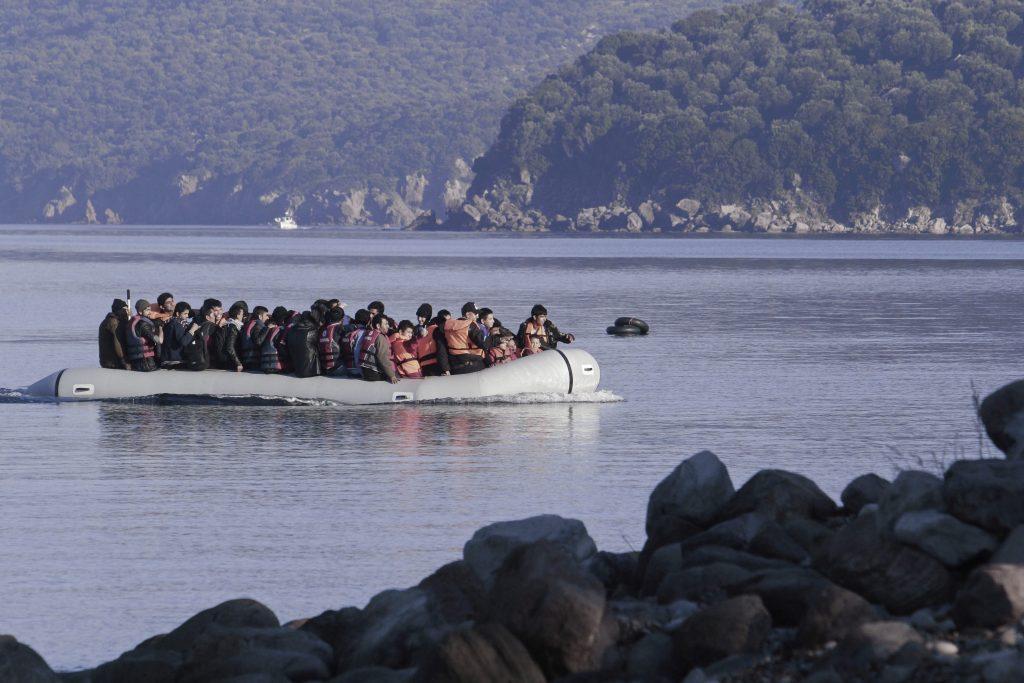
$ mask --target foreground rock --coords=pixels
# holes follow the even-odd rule
[[[646,520],[647,537],[642,553],[599,552],[582,522],[549,515],[493,524],[478,530],[464,546],[464,559],[448,563],[410,589],[382,591],[361,608],[345,607],[282,626],[269,608],[250,599],[231,600],[196,615],[168,633],[150,638],[111,662],[65,678],[76,683],[162,683],[326,681],[330,683],[452,681],[578,681],[712,680],[1011,681],[1019,680],[1024,609],[1024,461],[985,460],[956,462],[941,478],[926,472],[902,472],[891,484],[878,477],[859,477],[844,490],[841,509],[807,477],[779,470],[760,471],[736,492],[724,463],[707,450],[682,461],[651,493]],[[0,638],[0,681],[52,682],[59,679],[35,652],[7,636]]]
[[[958,626],[964,627],[994,628],[1015,623],[1024,615],[1024,566],[995,564],[980,567],[974,571],[958,594],[954,604],[953,615]]]
[[[13,636],[5,635],[0,635],[0,681],[7,683],[56,683],[59,679],[42,658],[32,648],[17,641]]]
[[[711,663],[731,655],[757,652],[771,631],[771,618],[760,599],[755,596],[743,595],[712,605],[686,620],[673,636],[673,644],[676,659],[683,670]]]
[[[477,531],[464,547],[464,558],[467,564],[486,585],[490,585],[496,572],[513,551],[521,547],[543,540],[555,543],[567,549],[577,561],[585,561],[597,552],[596,546],[581,521],[565,519],[556,515],[542,515],[518,521],[494,523]]]
[[[1024,380],[1006,385],[986,397],[979,407],[979,416],[989,437],[996,446],[1005,453],[1008,459],[1024,459]]]
[[[942,603],[949,597],[953,582],[951,575],[941,563],[928,555],[890,539],[881,531],[877,513],[868,513],[860,516],[837,533],[830,541],[819,561],[819,565],[824,573],[837,583],[860,594],[869,600],[880,604],[896,614],[908,614],[922,607]]]
[[[949,512],[961,520],[998,534],[1004,534],[1024,523],[1024,460],[1009,461],[997,460],[969,460],[955,462],[945,474],[943,497]]]

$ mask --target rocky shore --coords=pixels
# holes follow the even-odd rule
[[[943,473],[901,471],[892,482],[870,473],[849,482],[837,504],[806,476],[775,469],[762,470],[736,490],[725,465],[709,450],[686,458],[655,487],[648,502],[645,545],[639,553],[599,552],[582,522],[550,515],[488,525],[465,543],[463,558],[442,567],[413,588],[383,591],[362,608],[346,607],[283,625],[268,607],[249,599],[234,599],[199,613],[167,634],[153,636],[114,660],[87,671],[56,674],[29,646],[0,635],[0,679],[6,682],[159,683],[328,681],[339,683],[378,681],[711,681],[1018,681],[1024,666],[1024,380],[998,390],[981,403],[980,416],[990,437],[1007,458],[956,461]]]
[[[430,212],[421,215],[407,227],[414,230],[460,230],[493,232],[628,233],[691,233],[929,235],[1020,235],[1021,227],[1016,219],[1016,209],[1004,196],[985,202],[962,202],[954,207],[935,208],[926,206],[893,207],[880,204],[871,210],[855,214],[841,220],[829,215],[828,209],[801,190],[799,178],[794,178],[792,186],[773,198],[710,204],[691,197],[665,196],[632,203],[620,198],[605,205],[583,207],[569,215],[542,211],[533,202],[535,188],[524,171],[521,184],[498,186],[470,196],[460,204],[449,204],[447,218],[443,222]]]

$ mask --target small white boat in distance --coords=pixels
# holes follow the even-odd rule
[[[298,228],[298,225],[294,218],[294,215],[291,209],[289,208],[284,215],[274,219],[274,223],[282,230],[294,230]]]
[[[477,373],[420,379],[404,379],[395,384],[331,376],[298,378],[291,375],[213,370],[198,372],[163,370],[140,372],[95,368],[66,369],[54,373],[30,386],[26,391],[30,396],[67,401],[130,399],[165,395],[214,397],[235,396],[257,396],[306,400],[317,400],[354,405],[397,403],[438,400],[460,400],[533,394],[570,394],[596,391],[600,380],[600,371],[596,360],[583,349],[557,349],[522,358],[506,364],[491,367]]]

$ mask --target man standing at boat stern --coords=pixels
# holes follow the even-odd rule
[[[99,360],[101,368],[114,369],[131,369],[124,348],[124,333],[130,316],[128,304],[122,299],[114,299],[111,308],[111,312],[106,315],[99,328]]]

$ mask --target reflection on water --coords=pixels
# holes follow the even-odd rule
[[[529,424],[529,449],[540,451],[592,444],[599,438],[601,406],[593,403],[498,404],[453,404],[382,406],[256,406],[190,405],[175,400],[125,403],[105,402],[98,404],[98,431],[95,445],[97,454],[142,453],[155,456],[173,456],[184,447],[211,460],[242,454],[258,455],[287,444],[289,452],[308,456],[334,454],[365,447],[376,456],[413,457],[434,453],[441,448],[456,454],[480,455]]]

